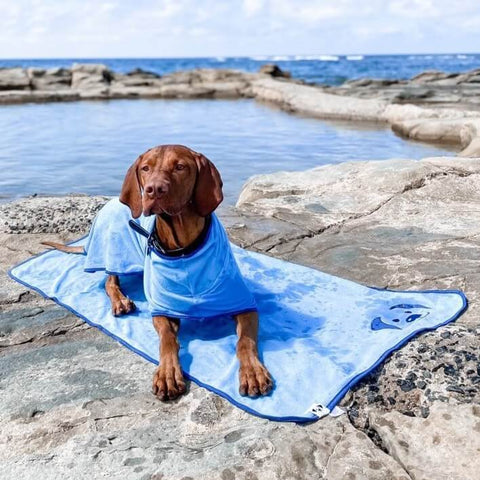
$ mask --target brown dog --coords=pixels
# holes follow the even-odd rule
[[[205,217],[215,210],[223,199],[222,181],[216,168],[206,157],[186,147],[177,145],[166,145],[153,148],[141,155],[129,169],[125,178],[119,200],[129,206],[133,217],[137,218],[141,215],[156,215],[156,234],[164,249],[171,250],[188,247],[199,237],[205,227]],[[269,394],[273,384],[269,373],[258,358],[257,346],[258,314],[252,311],[235,315],[238,336],[237,351],[239,362],[240,394],[254,396]],[[179,361],[179,346],[177,335],[180,325],[179,319],[162,316],[153,316],[153,324],[160,338],[160,362],[153,378],[153,393],[162,400],[173,400],[186,391],[185,383]],[[109,274],[106,284],[106,292],[112,302],[112,312],[116,315],[126,314],[135,309],[134,303],[122,293],[118,276]],[[47,244],[64,251],[74,252],[79,247],[67,247],[48,242]]]

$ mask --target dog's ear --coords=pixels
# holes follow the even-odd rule
[[[223,183],[218,171],[212,162],[206,158],[203,154],[195,153],[194,155],[197,167],[197,176],[193,198],[193,202],[198,214],[204,217],[213,212],[223,200],[223,194],[222,189]]]
[[[138,166],[143,156],[140,156],[129,168],[124,179],[120,195],[119,200],[130,208],[133,218],[137,218],[141,215],[143,210],[141,188],[138,176]]]

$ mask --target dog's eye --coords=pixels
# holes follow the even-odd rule
[[[146,172],[149,171],[149,167],[150,166],[146,165],[141,168],[141,170]]]
[[[180,163],[178,163],[175,168],[177,170],[183,170],[185,169],[185,165]]]

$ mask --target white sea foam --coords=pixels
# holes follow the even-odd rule
[[[297,55],[293,56],[283,55],[257,56],[251,56],[247,58],[257,61],[310,61],[314,60],[321,61],[338,61],[341,57],[334,55],[326,55]],[[360,55],[356,56],[350,56],[352,60],[359,60],[363,59],[363,56]]]
[[[352,61],[359,61],[364,59],[364,56],[362,55],[347,55],[346,58],[347,60]]]
[[[338,61],[340,57],[333,55],[297,55],[292,58],[297,61],[305,60],[309,60],[330,61]]]
[[[257,61],[262,61],[269,60],[269,57],[264,55],[260,55],[262,56],[252,56],[248,57],[249,59]]]
[[[466,55],[462,54],[458,54],[457,57],[459,59],[466,59],[469,57]]]
[[[319,55],[318,58],[319,60],[324,61],[338,61],[339,59],[339,57],[335,55]]]

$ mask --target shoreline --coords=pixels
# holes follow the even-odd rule
[[[149,98],[190,99],[231,99],[248,98],[272,104],[290,113],[297,113],[313,118],[359,122],[373,122],[385,124],[401,137],[428,142],[453,145],[460,150],[458,155],[470,157],[480,156],[480,69],[460,74],[447,74],[440,72],[424,72],[408,81],[363,79],[346,83],[339,87],[328,87],[308,84],[291,78],[275,66],[266,66],[263,73],[248,73],[236,70],[218,69],[200,69],[178,72],[162,76],[138,69],[127,74],[115,73],[102,64],[74,64],[71,69],[5,68],[0,70],[0,105],[18,103]]]

